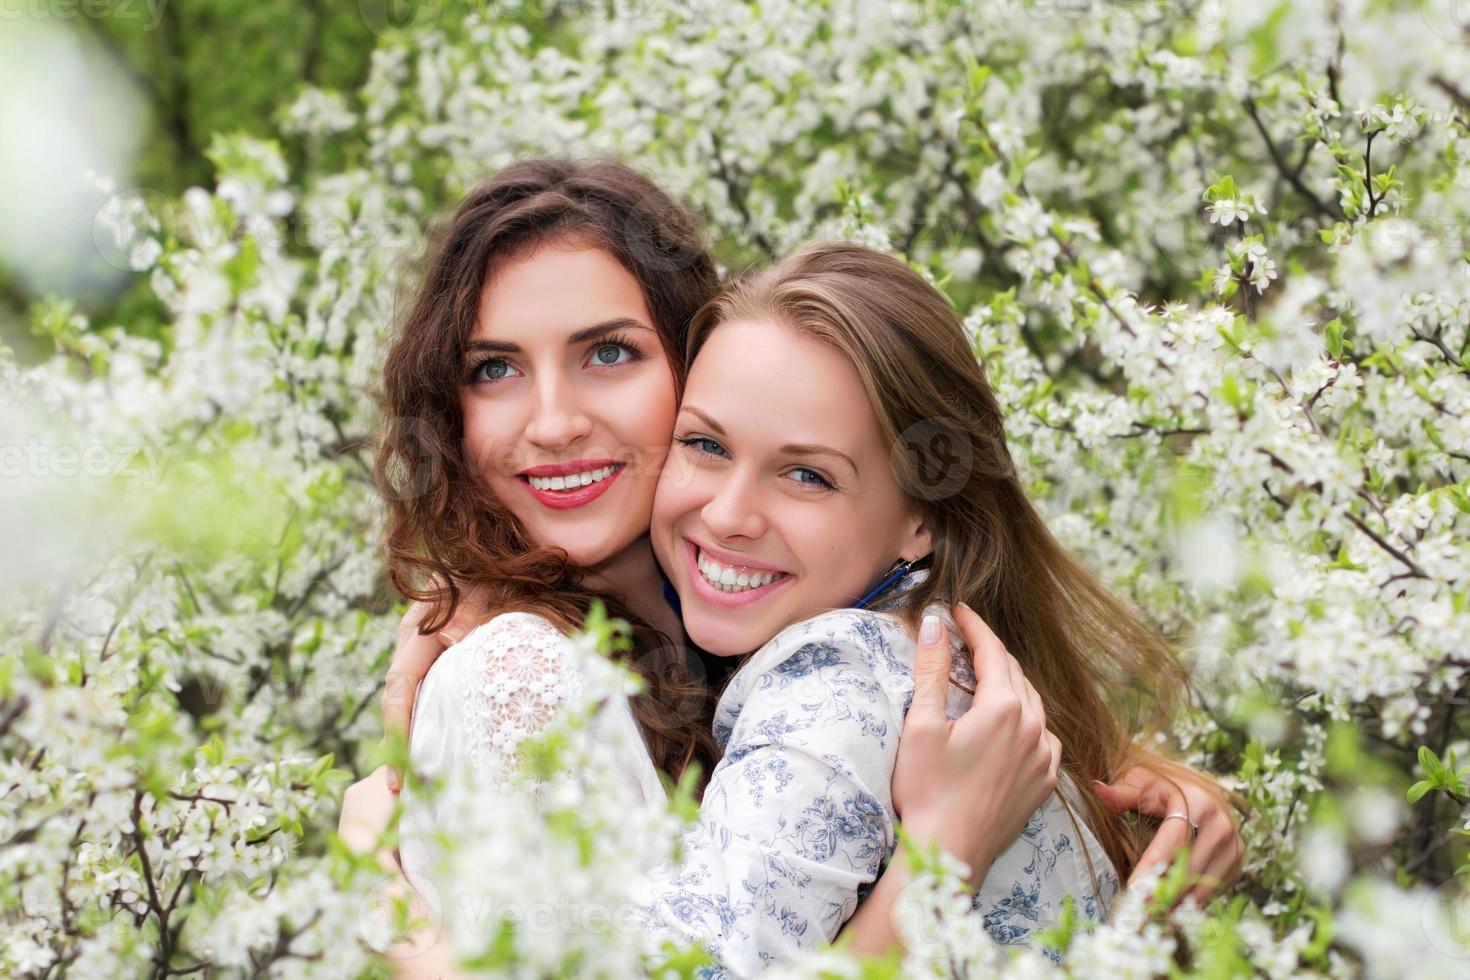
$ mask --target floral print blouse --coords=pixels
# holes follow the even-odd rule
[[[715,976],[749,976],[786,957],[831,941],[879,875],[898,844],[890,785],[903,718],[912,699],[916,639],[891,610],[895,597],[867,609],[837,609],[812,617],[778,633],[734,672],[718,703],[713,730],[724,755],[708,781],[697,821],[684,834],[681,861],[654,870],[645,900],[647,926],[672,938],[703,943],[716,957]],[[497,617],[444,652],[419,690],[410,745],[415,765],[434,775],[469,761],[480,779],[503,779],[503,753],[546,721],[576,682],[560,672],[568,639],[541,617],[515,612]],[[1038,809],[1018,838],[997,857],[975,895],[974,910],[996,943],[1023,946],[1032,934],[1056,922],[1069,894],[1082,917],[1102,919],[1119,887],[1118,874],[1084,820],[1080,798],[1065,775],[1057,791]],[[625,702],[608,705],[597,723],[628,747],[625,774],[652,805],[662,805],[663,792]],[[956,718],[969,706],[975,678],[948,609],[936,603],[927,610],[941,617],[956,649],[946,712]],[[406,799],[403,852],[405,872],[427,874],[428,853],[410,839],[433,831],[434,814]],[[900,592],[923,580],[919,569],[898,582]],[[506,678],[535,678],[534,690]]]

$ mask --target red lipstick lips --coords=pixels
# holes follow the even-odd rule
[[[534,498],[550,509],[569,509],[586,505],[604,494],[621,475],[626,466],[611,459],[586,459],[561,463],[540,465],[525,469],[518,476]],[[598,481],[569,490],[539,489],[531,485],[531,477],[546,479],[598,470],[610,466],[614,468],[612,473]]]

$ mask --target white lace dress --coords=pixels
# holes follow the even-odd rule
[[[697,822],[686,832],[680,864],[656,869],[645,912],[648,926],[673,938],[703,942],[720,964],[714,975],[751,976],[778,959],[830,942],[878,876],[897,844],[890,784],[903,717],[911,700],[915,641],[898,618],[873,610],[845,609],[826,613],[784,629],[740,667],[719,699],[714,729],[724,756],[711,775]],[[565,668],[570,641],[545,620],[525,612],[497,616],[443,653],[419,690],[410,744],[414,764],[429,773],[450,772],[468,761],[480,779],[501,779],[505,750],[545,723],[579,683]],[[1063,897],[1072,895],[1082,916],[1101,919],[1119,886],[1117,876],[1096,838],[1054,793],[992,866],[976,895],[974,908],[997,943],[1026,945],[1029,934],[1058,920]],[[623,772],[651,804],[666,799],[625,700],[606,704],[596,720],[606,737],[628,746]],[[428,850],[412,837],[433,833],[432,809],[406,799],[401,851],[406,872],[428,875]],[[955,718],[969,706],[970,695],[952,685],[947,712]],[[964,656],[955,656],[955,679],[973,689],[974,680]],[[945,620],[958,649],[959,635],[943,606],[930,607]],[[1064,781],[1063,788],[1076,808],[1075,790]]]

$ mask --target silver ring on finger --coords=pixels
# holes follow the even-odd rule
[[[1198,835],[1199,828],[1197,823],[1187,813],[1181,812],[1171,812],[1162,818],[1161,823],[1169,819],[1176,818],[1184,820],[1189,824],[1191,831],[1189,840],[1191,844]]]

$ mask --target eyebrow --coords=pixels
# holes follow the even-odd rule
[[[850,458],[837,450],[813,444],[787,444],[779,448],[780,453],[799,456],[822,456],[833,457],[842,461],[856,474],[859,470]],[[696,416],[719,436],[727,437],[727,434],[716,420],[698,408],[685,404],[681,409]]]
[[[592,341],[615,331],[627,329],[638,329],[655,332],[652,327],[634,318],[625,317],[602,322],[576,331],[568,339],[567,344],[576,345]],[[522,349],[516,344],[504,341],[482,339],[471,341],[467,347],[466,352],[520,353]]]

